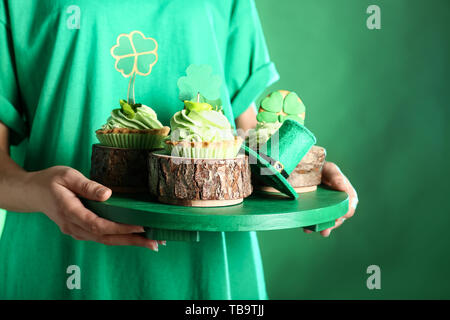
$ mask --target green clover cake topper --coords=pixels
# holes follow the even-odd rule
[[[110,51],[115,60],[115,68],[125,77],[130,77],[127,98],[129,104],[135,104],[134,86],[136,75],[146,76],[150,74],[158,59],[157,48],[158,50],[158,44],[156,40],[152,38],[146,38],[142,32],[138,31],[134,31],[129,34],[120,34],[117,39],[115,44]]]
[[[196,65],[192,64],[186,70],[186,76],[180,77],[177,83],[179,90],[179,99],[183,101],[195,101],[209,104],[217,109],[221,106],[220,93],[221,95],[220,88],[222,82],[220,76],[213,74],[212,66],[206,65]]]
[[[305,107],[303,103],[296,93],[285,90],[281,90],[277,91],[274,91],[262,100],[257,119],[260,122],[282,122],[286,119],[290,119],[298,121],[299,123],[304,124],[305,114]]]

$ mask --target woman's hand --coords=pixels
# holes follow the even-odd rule
[[[144,232],[143,227],[117,223],[101,218],[83,206],[78,196],[92,200],[105,201],[113,194],[110,189],[88,179],[75,169],[63,166],[56,166],[44,170],[28,173],[25,195],[31,203],[35,211],[43,212],[53,221],[57,224],[62,232],[78,240],[88,240],[110,245],[128,245],[145,247],[158,252],[158,241],[150,240],[136,233]],[[165,245],[165,241],[160,243]]]
[[[336,219],[335,226],[324,230],[320,232],[321,236],[328,237],[332,230],[340,226],[346,219],[350,218],[354,215],[358,202],[358,197],[356,191],[353,187],[350,182],[346,177],[341,171],[337,165],[331,162],[325,162],[322,173],[322,183],[335,190],[342,191],[346,192],[349,197],[349,208],[347,212],[343,217]],[[304,232],[309,233],[313,232],[304,228]]]

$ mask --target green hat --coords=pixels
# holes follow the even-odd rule
[[[246,145],[241,146],[248,155],[252,173],[269,185],[291,197],[297,200],[298,194],[287,180],[288,177],[302,159],[317,141],[312,132],[295,120],[286,119],[276,133],[271,136],[269,140],[255,151],[252,144],[255,142],[249,141],[250,146]]]

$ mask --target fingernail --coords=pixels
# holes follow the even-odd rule
[[[137,226],[135,230],[136,230],[135,233],[141,233],[145,232],[145,231],[144,227]]]
[[[158,244],[155,242],[153,242],[149,247],[150,249],[156,252],[158,252]]]
[[[102,197],[104,196],[107,191],[107,189],[105,188],[102,188],[98,189],[96,193],[97,197],[101,198]]]
[[[162,241],[161,244],[164,246],[166,246],[166,241]]]

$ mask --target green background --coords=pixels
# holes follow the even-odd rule
[[[263,232],[259,234],[269,295],[273,299],[371,299],[450,298],[450,267],[449,246],[450,209],[448,204],[449,176],[448,168],[450,79],[449,59],[450,1],[396,0],[377,1],[351,0],[302,0],[290,1],[256,0],[271,56],[282,78],[272,89],[287,89],[296,91],[306,104],[306,126],[314,132],[320,145],[327,148],[328,160],[336,162],[357,189],[360,201],[356,215],[327,238],[321,238],[318,234],[308,235],[298,230]],[[367,7],[376,3],[381,9],[381,30],[370,30],[366,27]],[[367,290],[367,267],[373,263],[381,268],[381,290]]]
[[[449,47],[450,5],[449,0],[388,0],[384,1],[338,0],[256,0],[272,59],[276,64],[282,78],[273,88],[297,91],[307,107],[306,125],[316,134],[318,144],[328,149],[328,160],[336,162],[348,176],[358,192],[360,201],[356,215],[327,238],[322,238],[317,234],[308,235],[298,230],[263,232],[259,234],[269,296],[273,299],[363,299],[450,298],[449,252],[450,236],[447,230],[450,224],[448,195],[449,168],[448,163],[450,136],[447,121],[449,115],[450,53]],[[372,3],[381,7],[381,30],[368,30],[366,26],[366,9]],[[368,290],[366,268],[373,264],[381,267],[381,290]]]

